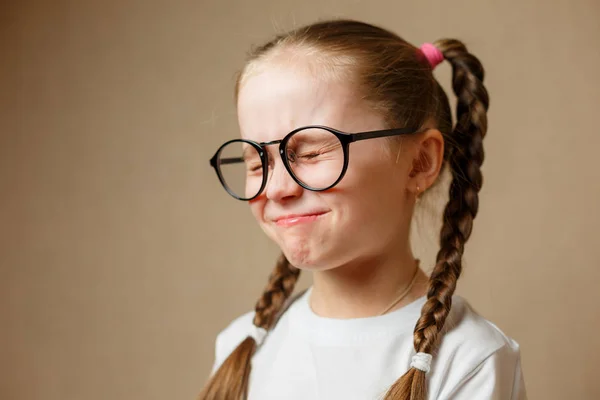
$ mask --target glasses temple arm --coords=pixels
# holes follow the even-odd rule
[[[229,158],[220,158],[219,160],[219,164],[222,165],[239,163],[243,163],[244,162],[244,158],[242,157],[233,157]]]
[[[403,135],[408,134],[412,134],[418,132],[418,129],[410,128],[398,128],[394,129],[391,129],[366,132],[351,134],[353,142],[363,140],[374,138],[386,137]]]

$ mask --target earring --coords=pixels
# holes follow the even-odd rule
[[[420,188],[417,184],[416,188],[416,192],[415,197],[416,202],[419,202],[420,200],[419,194],[420,190]]]

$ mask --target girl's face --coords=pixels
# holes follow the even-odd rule
[[[278,145],[266,146],[273,167],[269,170],[268,182],[260,196],[250,202],[251,211],[264,232],[279,246],[293,266],[304,269],[324,270],[359,261],[382,256],[407,240],[412,210],[407,184],[413,159],[405,155],[410,152],[410,139],[403,139],[401,154],[397,148],[391,151],[391,145],[384,137],[356,142],[350,145],[348,169],[343,179],[333,188],[323,192],[309,191],[298,185],[288,173],[283,164],[278,151]],[[296,128],[308,125],[323,125],[350,133],[386,129],[383,117],[372,110],[353,88],[342,80],[317,79],[307,65],[275,63],[264,65],[244,80],[238,93],[238,118],[242,137],[259,142],[277,141]]]

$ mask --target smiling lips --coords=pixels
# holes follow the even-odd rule
[[[291,214],[274,219],[276,225],[283,227],[288,227],[295,226],[301,224],[312,222],[316,220],[321,216],[328,212],[323,211],[318,212],[314,212],[303,214]]]

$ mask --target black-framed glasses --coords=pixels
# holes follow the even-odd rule
[[[236,199],[247,201],[254,199],[263,191],[267,183],[270,162],[266,146],[279,144],[279,153],[286,169],[296,183],[307,190],[316,191],[324,191],[332,188],[341,181],[347,170],[349,159],[349,144],[356,141],[377,138],[404,135],[418,133],[419,129],[407,128],[399,128],[356,133],[347,133],[325,126],[313,125],[295,129],[280,140],[260,143],[244,139],[236,139],[228,141],[218,148],[210,162],[225,190]]]

